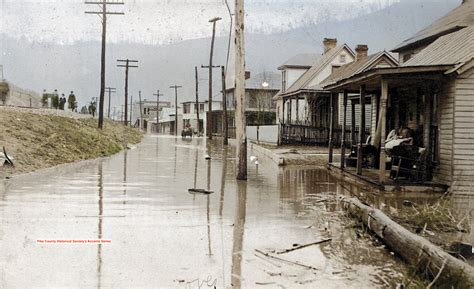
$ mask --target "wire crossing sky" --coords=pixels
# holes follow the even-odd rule
[[[119,7],[126,15],[107,20],[112,24],[108,32],[108,42],[129,42],[147,44],[161,44],[174,43],[183,40],[200,38],[209,36],[209,26],[207,20],[216,16],[223,17],[223,23],[217,27],[217,36],[228,34],[228,26],[229,16],[224,0],[124,0],[126,5]],[[83,14],[86,10],[92,8],[78,0],[1,0],[1,21],[0,32],[12,37],[22,37],[34,42],[52,42],[64,44],[71,44],[78,41],[93,41],[100,40],[100,29],[97,29],[97,16]],[[386,7],[401,0],[248,0],[246,4],[246,16],[247,32],[267,34],[284,31],[310,24],[315,24],[332,20],[343,20],[372,12]],[[234,4],[234,0],[229,0],[232,9]]]

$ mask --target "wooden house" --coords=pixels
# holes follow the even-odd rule
[[[278,112],[278,117],[280,128],[279,135],[280,143],[321,144],[327,144],[329,139],[330,107],[330,93],[322,88],[321,83],[331,75],[338,71],[340,68],[356,60],[358,55],[362,55],[366,56],[367,47],[360,47],[356,48],[356,53],[345,44],[341,45],[337,45],[337,39],[325,38],[323,42],[324,46],[324,53],[312,64],[310,68],[303,73],[290,85],[284,85],[282,89],[276,96],[276,100],[280,102]],[[335,138],[340,139],[342,127],[340,122],[336,122],[334,130],[337,132]],[[342,106],[336,98],[336,107],[335,114],[337,114]],[[359,110],[358,104],[353,110]]]
[[[364,101],[369,94],[374,107],[370,112],[362,111],[357,117],[364,119],[364,114],[369,113],[373,122],[372,143],[379,152],[377,170],[365,169],[362,151],[366,139],[363,133],[358,134],[357,161],[357,169],[347,168],[344,161],[347,155],[344,149],[341,153],[341,162],[337,164],[332,163],[331,168],[340,170],[344,173],[378,186],[383,189],[402,189],[408,187],[424,186],[443,189],[449,186],[454,193],[474,194],[474,29],[474,0],[464,0],[460,6],[396,47],[393,51],[399,53],[400,65],[395,67],[374,67],[370,69],[345,75],[325,84],[324,89],[336,93],[342,92],[347,100],[350,93],[358,94],[360,101]],[[399,127],[407,127],[415,132],[414,138],[418,146],[423,148],[422,169],[423,178],[415,183],[390,179],[387,170],[387,157],[385,142],[388,132]]]

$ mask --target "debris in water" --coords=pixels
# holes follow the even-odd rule
[[[191,188],[187,190],[189,191],[187,192],[192,193],[208,194],[210,194],[214,193],[213,191],[209,191],[204,189]]]
[[[330,238],[328,239],[326,239],[311,243],[302,245],[294,244],[293,243],[293,248],[284,250],[282,251],[277,252],[277,254],[282,254],[286,253],[300,249],[311,246],[325,243],[333,240]]]
[[[3,145],[3,153],[4,154],[0,153],[0,161],[2,161],[4,167],[5,166],[9,166],[14,167],[13,158],[14,157],[9,156],[6,151],[5,147]]]

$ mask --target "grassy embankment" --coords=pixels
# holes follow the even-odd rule
[[[107,120],[102,131],[97,128],[97,119],[77,119],[52,115],[39,114],[28,112],[1,110],[0,115],[0,147],[5,146],[8,154],[14,157],[15,168],[0,167],[0,177],[4,178],[10,175],[29,172],[39,169],[77,161],[109,156],[118,152],[125,148],[128,143],[137,143],[141,141],[143,135],[139,131]]]

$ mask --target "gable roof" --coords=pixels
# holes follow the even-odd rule
[[[249,79],[246,80],[246,84],[245,88],[248,89],[272,90],[280,90],[281,88],[281,74],[272,72],[271,72],[266,71],[259,73]],[[263,87],[262,85],[265,81],[268,85],[268,87]]]
[[[471,26],[441,37],[428,46],[402,65],[403,66],[418,66],[441,65],[452,65],[461,66],[474,58],[474,26]]]
[[[310,82],[329,65],[339,53],[345,49],[354,56],[355,56],[354,52],[345,44],[333,48],[324,54],[323,54],[319,60],[306,72],[297,79],[285,92],[281,93],[281,96],[289,95],[305,89],[309,89]],[[310,89],[316,89],[318,89],[314,87]]]
[[[398,61],[386,51],[381,51],[376,53],[355,61],[340,67],[319,85],[322,87],[325,87],[329,85],[334,84],[342,80],[346,79],[375,67],[381,60],[385,60],[391,63],[392,67],[399,66]]]
[[[278,70],[282,70],[286,68],[303,68],[308,69],[317,61],[320,56],[319,54],[313,53],[306,53],[304,54],[299,54],[294,56],[286,61],[279,67],[278,66]]]
[[[410,38],[404,41],[392,50],[394,52],[399,52],[409,48],[417,46],[423,43],[432,41],[439,37],[456,31],[468,26],[474,25],[474,0],[464,0],[463,4],[462,4],[424,29],[420,31]]]

